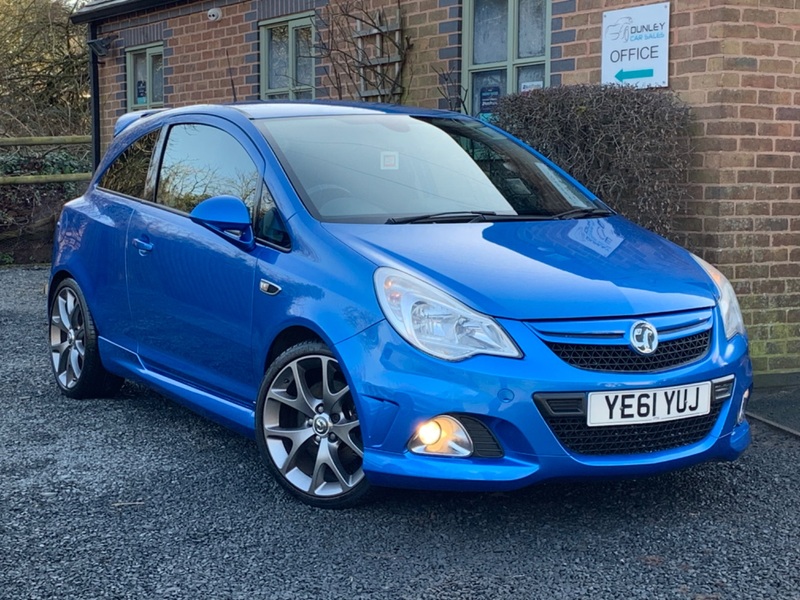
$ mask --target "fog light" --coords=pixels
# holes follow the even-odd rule
[[[408,447],[411,452],[421,454],[460,457],[466,457],[471,455],[473,451],[473,444],[465,429],[457,419],[446,415],[439,415],[419,426],[414,436],[409,440]]]
[[[417,432],[417,437],[422,444],[426,446],[433,445],[441,439],[442,433],[442,427],[434,420],[426,422],[420,426]]]
[[[750,389],[747,389],[743,394],[741,402],[737,416],[737,425],[741,424],[745,419],[746,415],[745,414],[750,394]]]

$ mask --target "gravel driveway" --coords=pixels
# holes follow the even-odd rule
[[[557,598],[800,599],[800,440],[755,422],[753,446],[738,463],[713,464],[650,479],[589,484],[547,484],[510,494],[449,494],[391,491],[369,506],[340,513],[309,508],[287,497],[268,476],[252,443],[140,387],[127,384],[115,400],[76,401],[61,397],[51,380],[45,340],[45,268],[3,268],[0,277],[0,598],[246,598],[451,599]]]

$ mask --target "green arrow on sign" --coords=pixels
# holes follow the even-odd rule
[[[627,71],[621,69],[615,76],[618,81],[622,82],[629,79],[639,79],[644,78],[653,77],[654,73],[654,69],[646,69]]]

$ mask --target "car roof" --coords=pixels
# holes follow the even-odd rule
[[[291,116],[314,116],[368,114],[406,114],[418,116],[455,116],[456,113],[445,111],[408,106],[350,101],[276,102],[265,101],[265,102],[235,104],[229,105],[241,110],[251,118],[277,118]]]
[[[465,117],[461,114],[447,111],[406,106],[374,103],[342,101],[261,101],[257,102],[243,102],[224,104],[211,104],[193,105],[170,109],[161,109],[129,112],[118,118],[114,130],[114,138],[132,124],[144,118],[159,115],[164,116],[183,113],[224,115],[230,111],[236,111],[251,119],[257,119],[346,115],[399,114],[423,117]]]

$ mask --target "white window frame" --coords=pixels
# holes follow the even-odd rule
[[[519,0],[508,0],[508,19],[507,26],[508,36],[506,60],[490,63],[474,64],[474,24],[475,4],[474,0],[464,0],[463,62],[465,66],[462,85],[467,89],[466,107],[468,114],[474,114],[478,108],[472,106],[473,92],[472,88],[473,74],[490,71],[506,70],[506,89],[500,91],[504,95],[518,92],[517,72],[520,67],[529,66],[544,65],[544,87],[549,87],[550,73],[551,30],[552,14],[552,0],[545,0],[544,31],[544,53],[539,56],[521,58],[517,57],[519,38],[518,18],[519,14]]]
[[[128,111],[140,110],[163,107],[164,103],[163,100],[159,102],[152,102],[151,97],[153,86],[152,57],[156,55],[161,55],[162,59],[162,70],[163,68],[163,42],[133,47],[126,49],[126,74]],[[148,88],[147,103],[141,104],[136,104],[136,84],[134,66],[134,57],[141,54],[145,54],[147,84]],[[162,72],[162,83],[163,81],[163,70]]]
[[[260,42],[260,59],[261,65],[260,82],[260,99],[269,99],[281,95],[288,95],[290,99],[295,99],[298,93],[311,91],[312,99],[315,95],[315,87],[314,82],[315,74],[312,67],[312,85],[303,85],[293,82],[288,87],[274,88],[269,88],[269,69],[270,59],[269,54],[268,33],[270,29],[282,26],[288,26],[288,42],[289,60],[288,72],[293,75],[296,71],[297,57],[295,52],[294,35],[295,29],[310,28],[312,44],[312,52],[315,37],[314,18],[315,12],[307,12],[293,15],[289,18],[283,17],[259,22]]]

